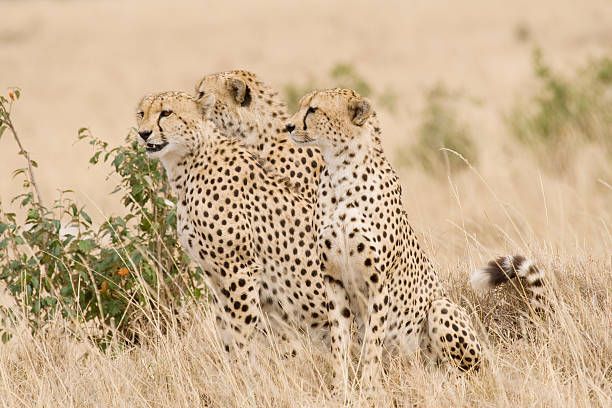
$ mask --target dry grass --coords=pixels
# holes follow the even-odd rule
[[[470,312],[486,342],[486,363],[478,373],[460,374],[449,368],[423,365],[415,356],[391,358],[386,376],[374,401],[367,401],[356,386],[345,402],[328,391],[331,359],[325,347],[303,338],[304,350],[298,358],[281,359],[272,337],[258,340],[256,359],[232,361],[221,349],[203,304],[186,307],[189,317],[162,334],[151,318],[152,333],[145,344],[131,348],[116,346],[105,353],[87,342],[66,334],[61,319],[46,332],[32,337],[26,330],[19,331],[9,343],[0,349],[0,392],[3,406],[156,406],[275,407],[366,406],[371,402],[376,406],[493,406],[500,407],[545,406],[606,407],[612,405],[612,285],[611,191],[607,187],[582,175],[605,162],[589,159],[567,180],[543,173],[536,180],[528,175],[537,173],[537,165],[526,158],[517,161],[510,156],[494,167],[483,166],[483,176],[475,170],[450,178],[448,185],[436,184],[418,171],[403,174],[406,207],[415,214],[428,203],[432,222],[417,217],[415,223],[423,234],[425,246],[438,266],[453,299],[463,304]],[[510,250],[530,254],[548,274],[555,315],[545,321],[531,316],[525,303],[510,284],[481,299],[476,297],[466,283],[470,271],[494,255]],[[441,222],[435,213],[444,211],[445,199],[452,204]],[[420,186],[427,186],[417,200],[409,195]]]
[[[101,353],[96,347],[61,334],[61,330],[32,337],[25,330],[0,351],[0,390],[3,406],[98,406],[131,407],[135,406],[296,407],[343,406],[343,401],[332,397],[327,389],[331,360],[325,349],[304,339],[304,351],[300,357],[288,360],[280,358],[275,349],[273,339],[267,338],[258,345],[256,361],[230,361],[214,337],[213,323],[201,307],[191,306],[192,320],[184,329],[173,328],[167,335],[155,335],[143,346]],[[576,270],[555,285],[555,291],[560,299],[555,317],[547,322],[533,322],[516,312],[518,301],[500,302],[504,296],[495,296],[476,304],[475,315],[481,317],[484,331],[488,332],[487,363],[479,373],[462,375],[442,367],[424,366],[416,359],[393,360],[389,365],[389,372],[374,403],[375,406],[491,406],[506,407],[529,406],[610,406],[612,402],[612,362],[610,277],[600,273],[604,265],[594,259],[575,263],[561,262],[557,267]],[[461,279],[454,279],[453,298],[465,296],[467,301],[475,300]],[[366,406],[367,402],[356,389],[348,398],[353,406]],[[454,276],[464,278],[464,273],[455,269]]]

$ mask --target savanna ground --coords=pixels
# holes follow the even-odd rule
[[[425,366],[415,359],[392,359],[374,406],[577,406],[612,406],[612,62],[600,58],[612,55],[612,6],[608,1],[562,2],[544,1],[394,2],[382,7],[363,2],[310,2],[302,4],[239,2],[222,4],[135,2],[0,2],[0,90],[19,85],[23,94],[11,114],[23,143],[40,166],[35,172],[42,196],[50,202],[60,189],[75,189],[74,199],[86,205],[95,225],[124,210],[117,194],[109,194],[121,178],[108,167],[90,164],[91,145],[75,141],[78,128],[84,127],[113,146],[120,145],[134,123],[134,107],[143,93],[166,89],[191,90],[202,74],[236,68],[251,69],[291,98],[309,88],[348,84],[368,93],[380,109],[386,154],[401,175],[405,208],[453,298],[468,309],[485,339],[487,362],[478,373],[460,374],[442,367]],[[295,359],[280,359],[271,338],[263,339],[255,362],[232,362],[220,351],[202,301],[186,302],[180,318],[163,324],[153,308],[146,308],[149,338],[132,347],[115,340],[103,349],[89,341],[88,324],[57,317],[32,335],[24,323],[0,349],[0,405],[5,406],[284,406],[289,407],[367,405],[357,386],[346,402],[332,397],[328,389],[331,359],[325,349],[304,339],[305,352]],[[466,282],[471,272],[491,258],[505,253],[522,253],[534,258],[549,277],[555,315],[543,321],[533,315],[511,284],[482,299],[475,296]],[[21,191],[21,179],[10,174],[24,162],[7,132],[0,140],[0,194],[3,211],[25,212],[9,199]],[[453,153],[438,150],[440,144],[457,151],[470,161],[468,166]],[[534,48],[542,50],[543,62],[534,61]]]

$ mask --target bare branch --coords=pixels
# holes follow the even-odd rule
[[[2,113],[2,123],[9,129],[13,136],[20,150],[20,154],[24,156],[27,162],[28,166],[28,173],[29,181],[33,188],[36,195],[39,207],[44,207],[40,190],[37,183],[35,179],[32,162],[29,153],[25,150],[15,129],[10,116],[10,109],[9,111],[4,104],[0,99],[0,113]]]

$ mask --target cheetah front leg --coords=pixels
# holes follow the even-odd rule
[[[224,320],[224,324],[220,325],[221,333],[225,348],[229,351],[231,342],[239,349],[247,349],[247,354],[251,354],[247,347],[252,339],[258,321],[261,321],[261,312],[259,301],[260,268],[254,260],[243,261],[238,259],[231,262],[224,262],[225,266],[220,268],[219,274],[221,287],[218,294],[218,304],[222,311],[218,317]]]
[[[385,337],[389,307],[389,299],[387,279],[385,274],[379,267],[379,258],[376,248],[366,239],[357,245],[358,251],[364,255],[359,260],[362,264],[362,268],[368,291],[367,306],[367,314],[362,316],[365,323],[365,328],[362,359],[362,371],[361,376],[362,388],[366,393],[372,393],[376,387],[379,376],[382,359],[383,345]]]
[[[226,313],[223,309],[223,305],[219,300],[217,295],[213,293],[213,297],[211,307],[211,311],[215,318],[215,329],[219,336],[220,341],[223,348],[226,352],[230,352],[233,345],[233,338],[231,330],[229,330],[228,325],[229,324],[226,318]]]
[[[325,264],[321,264],[325,274],[325,289],[328,302],[328,315],[330,330],[331,344],[333,367],[333,374],[332,387],[335,393],[342,391],[345,396],[348,395],[349,385],[349,368],[351,365],[351,358],[350,354],[351,344],[351,329],[352,315],[350,310],[349,297],[341,281],[335,278],[325,270]],[[332,273],[335,271],[328,271]]]

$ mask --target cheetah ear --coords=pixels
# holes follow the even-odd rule
[[[227,82],[227,86],[230,93],[237,103],[244,107],[249,105],[251,101],[250,89],[247,85],[242,79],[236,78],[230,78]]]
[[[201,114],[205,115],[211,110],[215,103],[216,99],[215,95],[213,93],[209,93],[211,94],[205,95],[195,100],[200,110]]]
[[[358,97],[353,97],[348,104],[348,108],[349,116],[354,124],[358,126],[362,126],[371,115],[372,115],[373,111],[371,103],[366,98]]]
[[[204,81],[204,77],[195,87],[195,91],[196,99],[201,99],[204,95],[204,93],[202,87]]]

